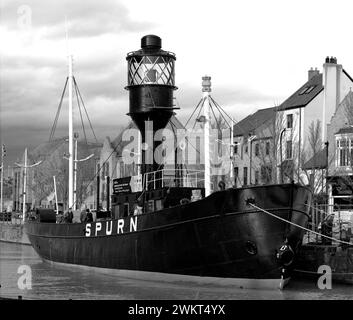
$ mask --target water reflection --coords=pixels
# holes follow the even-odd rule
[[[284,291],[276,290],[267,290],[241,289],[228,286],[215,286],[190,283],[171,283],[123,278],[118,276],[80,268],[54,265],[42,261],[35,252],[32,247],[0,242],[0,297],[9,297],[16,298],[21,295],[25,299],[141,299],[145,300],[152,299],[162,300],[167,299],[176,299],[197,300],[208,299],[212,300],[225,299],[267,299],[271,300],[276,299],[353,299],[353,286],[333,284],[333,290],[319,290],[314,282],[308,281],[292,281]],[[20,265],[30,265],[32,272],[32,290],[19,290],[17,283],[20,276],[17,272]]]

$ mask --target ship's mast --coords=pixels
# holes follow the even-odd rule
[[[211,194],[211,189],[210,154],[210,103],[211,81],[211,76],[203,76],[202,79],[203,104],[204,128],[204,181],[205,195],[206,197]]]
[[[73,108],[72,104],[73,100],[72,96],[73,82],[73,57],[70,51],[69,47],[68,32],[68,28],[66,23],[66,36],[68,56],[68,82],[69,104],[69,153],[68,157],[69,163],[69,190],[68,205],[69,209],[72,209],[74,202],[73,182],[74,166],[73,133]]]

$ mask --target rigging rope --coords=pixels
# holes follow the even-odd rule
[[[76,88],[77,86],[77,90],[83,106],[88,120],[93,134],[96,141],[97,144],[98,142],[98,141],[94,131],[93,128],[92,124],[88,115],[88,113],[85,106],[81,93],[76,81],[75,77],[73,77],[73,80],[74,82]]]
[[[290,224],[306,231],[320,236],[334,241],[340,243],[351,246],[353,245],[352,243],[336,239],[332,237],[327,236],[317,232],[304,227],[292,222],[273,214],[268,211],[257,206],[251,203],[247,203],[254,208],[267,214],[286,223]]]
[[[77,88],[77,86],[74,82],[74,85],[76,96],[78,107],[80,115],[81,122],[82,126],[85,139],[86,144],[88,144],[85,128],[82,115],[80,102],[79,99]]]
[[[189,118],[186,123],[184,127],[185,127],[186,129],[187,125],[194,114],[199,107],[201,103],[204,99],[205,98],[201,98],[199,102]]]
[[[68,81],[68,77],[67,76],[64,87],[59,104],[57,112],[55,118],[50,134],[49,141],[52,141],[56,129],[57,123],[59,116],[62,105],[62,104]]]
[[[231,127],[228,122],[224,116],[221,111],[216,104],[213,98],[211,97],[210,96],[211,103],[212,101],[214,105],[219,112],[221,116],[224,120],[228,126],[229,127]],[[211,109],[213,110],[212,103],[211,105]]]
[[[194,129],[196,124],[196,120],[198,119],[200,114],[202,110],[202,107],[201,107],[195,119],[195,120],[192,130]],[[206,98],[204,96],[201,101],[202,102],[201,104],[203,107],[203,104]]]

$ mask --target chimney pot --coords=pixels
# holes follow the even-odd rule
[[[319,71],[316,67],[315,70],[311,67],[311,68],[308,72],[308,80],[309,80],[315,76],[319,74]]]

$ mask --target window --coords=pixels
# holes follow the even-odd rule
[[[106,168],[105,174],[106,176],[110,176],[110,173],[109,162],[106,162],[106,166],[105,170]]]
[[[342,138],[338,140],[337,141],[337,162],[338,166],[348,166],[349,164],[349,156],[351,156],[351,162],[352,164],[352,159],[353,151],[352,144],[349,142],[352,142],[352,140],[350,141],[346,138]],[[351,148],[348,147],[352,146],[351,147]]]
[[[293,114],[288,114],[287,117],[287,128],[289,129],[293,128]]]
[[[261,166],[261,178],[264,183],[270,183],[272,180],[272,167],[269,165],[263,165],[265,166]]]
[[[160,200],[157,200],[155,201],[155,205],[156,211],[164,209],[163,208],[162,200],[158,199]]]
[[[291,159],[292,157],[292,141],[287,141],[286,144],[286,159]]]
[[[247,155],[248,151],[248,144],[246,144],[245,147],[245,152]]]
[[[246,167],[244,167],[244,172],[243,181],[244,183],[242,184],[247,185],[248,183],[248,168]]]
[[[125,177],[125,166],[123,161],[121,161],[120,164],[120,168],[119,172],[120,170],[120,176],[118,177]]]
[[[148,212],[152,212],[155,211],[155,205],[154,200],[148,200],[147,205]]]
[[[259,143],[256,143],[255,146],[255,156],[259,156]]]
[[[124,212],[123,210],[124,217],[127,217],[129,214],[129,203],[124,203],[123,207],[124,209],[123,208]]]
[[[270,153],[270,142],[266,142],[265,149],[266,155],[269,155]]]
[[[105,177],[108,176],[109,176],[109,162],[105,162],[103,163],[102,172],[102,179],[105,180]]]
[[[234,167],[234,185],[237,186],[237,182],[239,174],[239,169],[238,167]]]
[[[259,172],[257,169],[255,172],[255,185],[258,185],[259,183]]]
[[[235,142],[234,147],[234,154],[238,154],[238,142]]]
[[[89,195],[92,196],[94,195],[94,188],[92,184],[90,187],[90,190]]]

